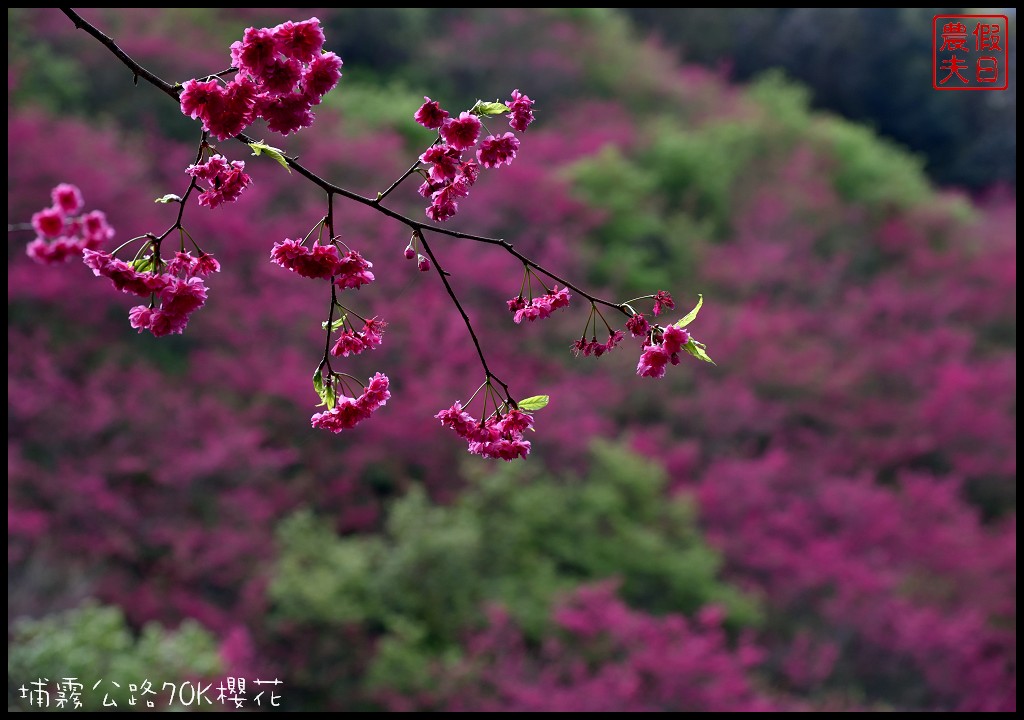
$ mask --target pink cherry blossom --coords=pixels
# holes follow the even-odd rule
[[[339,259],[335,272],[337,276],[335,283],[342,288],[356,289],[375,280],[374,274],[369,270],[373,266],[371,262],[367,261],[356,251],[351,250]]]
[[[268,95],[261,96],[256,106],[257,114],[265,119],[271,131],[287,135],[312,125],[316,117],[311,110],[312,103],[303,95],[291,94],[286,96],[272,97]]]
[[[139,305],[131,308],[129,312],[130,325],[141,333],[144,330],[149,328],[152,322],[152,317],[154,313],[154,309],[144,305]]]
[[[84,202],[80,189],[74,185],[66,183],[59,183],[53,190],[51,195],[55,208],[60,208],[66,215],[73,215],[82,209]]]
[[[223,89],[219,82],[215,79],[202,82],[192,79],[184,82],[179,98],[182,113],[193,119],[205,119],[211,112],[219,112],[223,102]]]
[[[359,400],[366,408],[372,412],[381,407],[390,399],[391,395],[389,388],[389,378],[385,375],[378,372],[369,381],[362,395]]]
[[[654,301],[653,313],[656,317],[660,313],[663,308],[674,309],[675,305],[670,293],[666,291],[659,291],[655,294]]]
[[[429,172],[430,179],[438,183],[453,179],[460,173],[462,165],[461,160],[461,152],[446,144],[438,144],[430,147],[419,158],[421,162],[431,164]]]
[[[351,429],[371,416],[371,412],[351,397],[342,397],[337,399],[335,407],[327,411],[315,414],[311,417],[311,424],[313,428],[325,429],[337,434],[344,430]]]
[[[670,355],[663,345],[650,345],[645,348],[642,354],[637,367],[637,375],[644,377],[659,378],[664,377],[665,373],[666,367],[670,359]]]
[[[276,57],[269,63],[265,67],[261,77],[263,88],[269,93],[274,95],[289,94],[295,90],[296,86],[303,77],[303,70],[302,65],[297,59]]]
[[[278,54],[284,48],[280,48],[278,38],[271,29],[250,27],[244,31],[242,41],[235,41],[230,48],[232,65],[238,69],[240,75],[246,74],[255,79],[261,78],[266,67],[273,63]]]
[[[286,56],[304,62],[314,62],[320,55],[325,41],[325,37],[318,18],[314,16],[305,21],[299,22],[285,21],[274,28],[272,32],[277,43],[276,48]]]
[[[428,129],[437,129],[441,127],[449,116],[448,112],[442,109],[437,101],[433,101],[428,97],[424,96],[424,104],[418,109],[414,115],[416,122]]]
[[[511,94],[511,99],[507,104],[510,110],[509,123],[513,129],[522,132],[533,122],[534,117],[532,108],[535,102],[527,96],[520,94],[517,88]]]
[[[650,324],[642,313],[638,313],[627,319],[626,326],[633,337],[645,337],[650,331]]]
[[[239,77],[232,81],[220,92],[219,101],[206,106],[207,111],[205,115],[200,115],[204,129],[208,130],[212,136],[220,140],[228,139],[242,132],[254,120],[254,105],[257,94],[256,86],[247,78]]]
[[[447,118],[440,129],[441,135],[448,144],[460,151],[472,148],[476,143],[479,137],[482,125],[479,119],[467,111],[463,111],[458,118]]]
[[[38,211],[32,215],[31,222],[34,228],[41,236],[54,238],[59,236],[63,233],[65,226],[65,214],[60,207],[52,207]]]
[[[114,229],[108,224],[105,213],[99,210],[95,210],[81,216],[80,221],[80,227],[87,246],[94,247],[113,238],[115,234]]]
[[[671,355],[677,355],[689,341],[690,337],[688,330],[671,325],[664,330],[663,335],[663,343],[666,350]]]
[[[503,164],[510,165],[520,146],[520,142],[513,133],[507,132],[502,137],[489,136],[482,141],[480,148],[477,152],[477,156],[481,164],[486,168],[497,168]]]
[[[336,87],[342,76],[341,69],[344,61],[332,51],[318,56],[310,63],[308,68],[302,76],[302,80],[306,98],[313,104],[319,104],[324,96]]]
[[[182,279],[171,276],[163,276],[170,279],[163,289],[159,292],[159,296],[162,301],[161,311],[174,315],[187,316],[204,305],[207,298],[207,290],[203,278],[193,277]]]

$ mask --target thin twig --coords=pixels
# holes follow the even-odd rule
[[[454,291],[448,279],[448,274],[441,266],[421,231],[417,231],[418,240],[424,251],[432,263],[450,298],[462,317],[473,342],[484,370],[487,380],[493,379],[502,387],[510,403],[514,403],[509,393],[508,386],[490,371],[480,343],[470,320],[466,312]]]

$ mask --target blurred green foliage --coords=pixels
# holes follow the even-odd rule
[[[87,85],[84,69],[74,58],[53,53],[49,45],[25,32],[25,9],[8,8],[8,52],[9,68],[20,68],[23,74],[19,83],[9,97],[9,103],[19,105],[30,99],[52,113],[64,112],[71,108],[81,108],[84,104]]]
[[[936,92],[932,86],[932,19],[933,15],[1005,11],[939,8],[623,8],[644,33],[653,33],[687,61],[728,68],[735,79],[747,81],[774,67],[808,86],[813,107],[829,110],[876,128],[881,134],[924,155],[929,175],[938,182],[983,188],[1000,181],[1015,183],[1016,118],[1015,113],[1015,42],[1009,42],[1011,88],[1004,92]],[[1010,14],[1009,37],[1015,37],[1015,14]]]
[[[65,678],[75,678],[85,686],[81,698],[85,710],[103,710],[104,693],[122,709],[127,709],[131,695],[129,684],[139,685],[148,678],[159,695],[148,699],[158,701],[157,708],[167,708],[168,689],[161,692],[164,682],[178,684],[184,680],[215,677],[222,670],[217,640],[196,622],[187,620],[172,632],[156,623],[147,624],[138,635],[129,627],[120,608],[100,605],[91,602],[69,611],[36,619],[22,619],[14,623],[9,641],[8,674],[8,708],[28,709],[27,700],[20,699],[19,688],[42,678],[50,679],[51,706],[55,685]],[[92,685],[102,680],[101,686],[93,692]]]
[[[845,201],[868,211],[869,216],[880,218],[894,210],[906,210],[935,199],[923,169],[923,159],[886,140],[867,127],[811,109],[807,90],[774,71],[756,79],[733,117],[682,128],[669,111],[649,116],[649,142],[630,153],[610,144],[565,170],[579,197],[602,212],[604,220],[592,231],[588,262],[591,282],[616,286],[626,294],[638,294],[652,287],[682,286],[694,279],[694,270],[705,242],[729,240],[734,230],[732,219],[803,143],[813,150],[818,162],[827,163],[833,190]]]
[[[653,612],[693,612],[708,603],[721,603],[734,627],[758,622],[758,604],[720,580],[721,558],[701,540],[691,503],[684,498],[665,499],[665,474],[658,466],[613,444],[594,444],[590,468],[584,477],[557,479],[548,474],[526,478],[539,469],[517,464],[483,476],[451,506],[432,505],[418,487],[392,505],[382,534],[339,537],[328,522],[307,511],[297,513],[279,526],[280,558],[269,590],[278,622],[299,622],[323,629],[358,623],[380,634],[377,653],[367,674],[369,684],[410,689],[431,676],[425,671],[431,663],[456,658],[460,636],[482,620],[483,605],[498,600],[536,640],[547,631],[553,598],[585,583],[611,577],[621,578],[620,594],[631,606]]]

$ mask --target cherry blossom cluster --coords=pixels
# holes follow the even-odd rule
[[[642,377],[660,378],[664,376],[667,364],[678,365],[680,361],[679,354],[690,340],[690,335],[687,330],[672,325],[661,330],[655,329],[646,343],[637,367],[637,374]]]
[[[557,284],[550,293],[533,298],[527,302],[522,294],[505,302],[513,315],[514,323],[519,324],[525,319],[532,322],[538,319],[548,318],[557,309],[567,307],[571,297],[567,288],[557,289]]]
[[[148,330],[156,337],[182,333],[187,325],[190,315],[206,303],[207,289],[203,278],[212,273],[220,271],[219,261],[205,253],[195,257],[186,252],[178,252],[170,263],[163,263],[151,254],[131,263],[115,258],[112,254],[86,249],[83,253],[83,261],[96,275],[108,278],[117,290],[142,297],[150,297],[150,304],[134,306],[129,312],[130,325],[139,331]]]
[[[478,103],[469,111],[463,111],[456,118],[428,97],[414,115],[415,121],[427,129],[438,130],[438,140],[419,157],[424,166],[424,181],[419,189],[420,196],[431,199],[425,213],[432,221],[441,222],[448,220],[458,212],[458,201],[468,196],[470,189],[478,179],[481,167],[491,169],[511,164],[520,149],[520,141],[513,132],[506,132],[500,135],[489,134],[480,141],[484,123],[479,118],[509,113],[509,126],[522,133],[533,121],[533,100],[513,90],[509,102]],[[474,157],[464,158],[464,153],[478,147]]]
[[[201,121],[204,129],[217,139],[223,140],[242,133],[257,117],[265,119],[270,130],[286,135],[312,125],[315,117],[312,110],[340,81],[342,61],[335,53],[322,51],[325,39],[319,20],[315,17],[302,22],[287,21],[273,28],[246,28],[242,40],[231,44],[231,61],[238,74],[228,83],[218,75],[203,81],[192,79],[183,84],[180,99],[181,112]]]
[[[659,291],[653,295],[647,296],[614,307],[632,313],[626,322],[626,328],[634,338],[640,338],[643,343],[643,350],[637,366],[637,374],[642,377],[663,378],[668,364],[676,365],[680,364],[680,353],[684,351],[706,362],[713,363],[705,350],[706,346],[692,337],[686,326],[695,319],[703,302],[701,297],[693,310],[677,322],[666,327],[651,324],[643,314],[635,311],[629,303],[642,299],[654,300],[653,315],[659,315],[665,308],[674,309],[674,300],[667,291]],[[600,357],[618,346],[625,336],[624,330],[614,330],[597,307],[597,303],[592,300],[590,314],[581,337],[569,346],[574,355]],[[608,339],[604,342],[597,342],[597,321],[598,317],[602,320],[608,332]],[[523,306],[521,298],[508,301],[510,309]],[[593,326],[591,340],[586,339]]]
[[[205,182],[208,186],[197,197],[200,205],[213,209],[224,203],[237,201],[243,190],[251,184],[251,177],[245,173],[245,163],[241,161],[228,161],[223,155],[214,154],[205,163],[189,165],[185,172],[196,180]]]
[[[315,243],[310,246],[304,245],[304,241],[287,239],[274,244],[270,257],[273,263],[307,278],[322,279],[334,277],[334,281],[339,287],[356,289],[375,280],[374,274],[370,270],[373,264],[366,260],[356,251],[350,250],[343,255],[339,251],[336,245]]]
[[[703,298],[699,297],[697,305],[679,321],[666,327],[651,325],[641,313],[634,314],[627,322],[627,327],[633,336],[643,339],[643,350],[637,366],[636,374],[642,377],[659,378],[664,377],[668,364],[676,365],[680,364],[680,354],[684,351],[700,360],[714,364],[705,351],[706,346],[692,337],[686,326],[695,319],[703,303]],[[670,295],[664,291],[659,291],[654,297],[654,315],[659,314],[664,307],[674,308],[674,303]]]
[[[272,262],[303,277],[329,281],[332,290],[328,319],[322,324],[327,334],[327,348],[314,376],[314,389],[328,409],[313,416],[310,422],[314,428],[326,429],[336,433],[349,429],[368,417],[390,397],[388,378],[378,372],[360,396],[339,392],[338,385],[345,389],[345,378],[353,379],[350,375],[333,371],[329,357],[347,358],[381,346],[387,322],[377,316],[365,319],[338,302],[338,289],[356,289],[375,280],[371,263],[355,250],[340,251],[338,238],[332,237],[333,223],[332,207],[329,202],[328,212],[302,240],[288,238],[274,244],[270,257]],[[362,321],[362,328],[357,328],[351,320],[352,315]],[[336,308],[345,312],[340,319],[333,319]],[[319,236],[309,245],[305,244],[319,228]],[[332,347],[330,341],[332,333],[341,330]]]
[[[522,439],[525,431],[533,427],[533,416],[516,408],[510,409],[503,415],[496,411],[493,415],[485,419],[478,420],[463,409],[459,401],[452,406],[434,416],[441,421],[442,426],[451,429],[460,437],[468,441],[468,449],[470,453],[485,457],[509,461],[529,455],[531,443]]]
[[[574,356],[578,357],[581,355],[599,357],[615,348],[624,337],[623,331],[619,330],[609,332],[608,340],[603,343],[597,341],[596,335],[589,342],[585,336],[574,342],[571,347]]]
[[[107,222],[105,214],[98,210],[82,213],[84,203],[82,193],[77,186],[62,182],[51,191],[53,205],[31,215],[31,224],[38,236],[26,246],[27,255],[40,264],[53,264],[65,262],[74,257],[80,257],[86,249],[94,250],[114,237],[114,230]]]
[[[311,424],[313,428],[325,429],[337,434],[347,429],[351,429],[364,420],[368,419],[374,411],[383,406],[391,396],[388,376],[376,372],[358,397],[342,395],[331,401],[333,405],[327,411],[315,414],[311,417]]]
[[[345,357],[360,354],[366,350],[377,349],[382,343],[382,334],[388,323],[375,316],[364,321],[363,329],[357,331],[352,325],[342,332],[331,350],[331,355]],[[348,323],[347,315],[344,323]]]

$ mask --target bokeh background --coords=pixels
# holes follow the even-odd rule
[[[451,226],[504,237],[552,268],[620,300],[667,288],[685,311],[701,292],[707,301],[693,329],[719,364],[685,363],[657,382],[634,375],[639,347],[630,341],[606,357],[573,359],[568,350],[587,317],[580,304],[527,328],[513,325],[504,304],[522,277],[513,259],[490,248],[439,237],[433,244],[469,308],[495,369],[519,395],[550,394],[526,462],[482,462],[431,417],[481,382],[472,346],[436,278],[402,260],[407,231],[364,209],[339,205],[343,238],[375,263],[378,282],[359,291],[354,306],[391,322],[383,347],[344,364],[354,375],[389,374],[394,397],[371,421],[337,437],[308,427],[316,400],[310,378],[322,351],[323,287],[269,264],[272,243],[304,233],[323,215],[323,196],[270,162],[222,144],[256,179],[241,201],[215,211],[190,206],[185,225],[225,266],[184,336],[156,339],[128,327],[129,300],[78,263],[43,269],[24,256],[25,233],[10,234],[8,284],[9,708],[29,709],[17,688],[39,678],[82,677],[87,705],[99,704],[92,680],[126,708],[129,682],[280,677],[281,709],[715,710],[790,709],[1015,710],[1016,696],[1016,430],[1015,17],[1010,27],[1011,87],[1007,92],[939,93],[930,86],[932,10],[768,10],[120,9],[82,11],[139,61],[175,82],[228,67],[228,46],[247,28],[318,15],[346,73],[310,129],[285,139],[262,136],[341,184],[371,196],[400,174],[432,138],[411,119],[425,94],[454,109],[520,89],[537,101],[537,117],[513,166],[486,175]],[[54,9],[9,10],[8,222],[25,222],[61,180],[78,184],[124,239],[171,224],[174,210],[152,199],[184,188],[199,128]],[[410,186],[393,195],[396,208],[419,215],[423,203]]]

